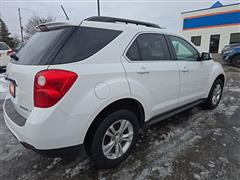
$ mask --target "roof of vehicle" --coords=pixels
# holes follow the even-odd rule
[[[78,26],[80,25],[85,26],[102,28],[120,30],[125,31],[129,30],[142,31],[157,31],[166,32],[159,25],[152,23],[128,19],[119,18],[102,16],[95,16],[87,18],[80,22],[72,21],[67,20],[59,22],[50,22],[41,24],[36,28],[41,29],[41,27],[43,32],[45,27],[49,30],[53,30],[62,28],[70,26]]]
[[[101,22],[116,23],[133,24],[138,26],[139,25],[145,26],[148,27],[158,28],[162,29],[161,28],[159,25],[147,22],[134,20],[121,18],[112,17],[100,16],[92,16],[94,17],[90,17],[84,20],[87,21],[94,21]]]

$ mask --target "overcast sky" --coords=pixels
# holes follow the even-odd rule
[[[215,0],[100,0],[101,15],[106,16],[110,16],[127,18],[152,22],[160,25],[171,31],[178,32],[181,27],[181,12],[199,9],[204,8],[208,8],[216,2]],[[60,1],[54,0],[44,0],[40,1],[28,0],[20,1],[22,0],[0,0],[0,17],[4,20],[7,25],[9,30],[13,35],[18,36],[20,35],[20,30],[19,26],[18,13],[17,9],[21,8],[23,27],[30,17],[34,15],[45,16],[54,16],[58,20],[64,20],[65,18],[60,6],[62,4],[71,20],[76,20],[80,22],[83,19],[87,17],[97,15],[97,6],[96,0],[64,0]],[[221,0],[220,2],[225,5],[239,2],[239,0]]]

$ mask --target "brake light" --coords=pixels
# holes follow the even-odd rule
[[[7,56],[9,56],[15,52],[13,50],[9,50],[8,52],[7,50]]]
[[[56,104],[68,91],[72,86],[76,80],[78,76],[76,73],[70,71],[62,70],[43,70],[36,74],[34,84],[34,105],[35,107],[46,108],[50,107]]]

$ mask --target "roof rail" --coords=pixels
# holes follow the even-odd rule
[[[92,21],[103,22],[116,23],[118,22],[128,24],[133,24],[146,26],[149,27],[158,28],[162,29],[161,28],[159,25],[151,23],[140,21],[133,20],[120,18],[111,17],[101,16],[92,16],[94,17],[90,17],[84,20],[87,21]]]

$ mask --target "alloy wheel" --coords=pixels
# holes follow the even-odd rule
[[[133,140],[133,127],[131,123],[127,120],[123,119],[116,122],[109,127],[105,133],[102,143],[102,150],[105,157],[109,159],[116,159],[122,156],[129,148]]]

